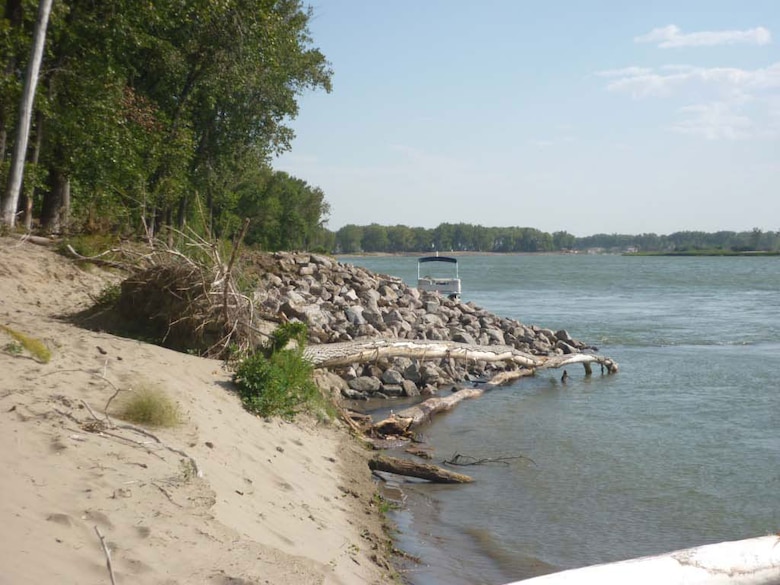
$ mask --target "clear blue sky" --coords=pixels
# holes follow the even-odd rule
[[[328,227],[334,231],[349,223],[434,227],[443,222],[463,222],[491,226],[522,226],[577,234],[737,230],[780,230],[780,0],[529,1],[521,0],[322,0],[312,5],[311,37],[334,67],[333,93],[308,93],[301,99],[292,151],[275,160],[274,166],[323,189],[332,209]]]

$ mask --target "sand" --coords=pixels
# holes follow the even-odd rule
[[[364,453],[336,423],[324,424],[305,418],[292,423],[258,418],[246,413],[231,388],[230,375],[221,362],[174,352],[157,346],[77,327],[66,317],[91,305],[91,298],[121,276],[92,268],[80,268],[49,248],[0,237],[0,323],[44,342],[53,354],[49,363],[43,364],[26,354],[16,355],[5,348],[13,339],[0,331],[0,525],[0,584],[110,584],[106,559],[96,528],[106,539],[117,584],[359,584],[378,584],[392,581],[383,554],[385,540]],[[106,403],[118,387],[125,391],[145,385],[162,390],[178,403],[184,421],[174,428],[149,430],[166,445],[191,457],[203,474],[199,478],[186,457],[135,431],[97,425],[84,404],[88,404],[102,419]]]

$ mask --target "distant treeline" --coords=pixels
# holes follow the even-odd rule
[[[763,231],[757,228],[746,232],[722,231],[712,233],[697,231],[683,231],[665,235],[650,233],[636,235],[618,234],[600,234],[584,237],[577,237],[563,230],[550,233],[527,227],[490,227],[461,223],[456,224],[444,223],[435,228],[409,227],[404,225],[384,226],[375,223],[365,226],[347,225],[336,231],[332,243],[333,251],[337,253],[359,253],[378,252],[395,253],[441,251],[510,252],[547,252],[601,250],[611,252],[690,252],[712,250],[735,252],[780,250],[780,231]]]

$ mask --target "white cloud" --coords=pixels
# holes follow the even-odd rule
[[[688,33],[683,33],[677,25],[669,25],[664,27],[654,29],[648,33],[634,38],[635,43],[657,43],[659,48],[697,47],[739,44],[764,45],[771,43],[771,33],[767,28],[763,27],[741,30],[707,31]]]
[[[675,99],[685,104],[676,110],[681,119],[669,127],[673,131],[710,139],[777,138],[780,133],[778,122],[778,104],[780,100],[780,61],[764,68],[746,69],[723,67],[706,68],[679,64],[662,66],[655,69],[633,67],[597,73],[607,78],[606,87],[608,91],[627,94],[636,99],[657,98]]]
[[[625,68],[601,71],[595,74],[602,77],[615,77],[638,76],[644,75],[652,73],[652,69],[648,68],[633,66]]]
[[[609,91],[629,93],[634,98],[670,96],[685,86],[702,86],[730,94],[750,92],[758,92],[780,88],[780,61],[767,67],[753,70],[721,67],[706,68],[683,65],[668,65],[655,70],[637,67],[630,67],[619,70],[604,71],[596,74],[613,79],[606,85]]]
[[[672,130],[680,133],[700,136],[709,140],[726,139],[740,139],[754,137],[757,132],[754,122],[747,116],[741,113],[735,105],[727,102],[713,102],[709,103],[693,105],[680,108],[679,113],[683,115],[685,119],[672,126]]]

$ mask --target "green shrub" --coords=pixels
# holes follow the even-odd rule
[[[138,424],[156,427],[170,427],[175,426],[181,422],[181,417],[178,405],[161,390],[153,387],[144,386],[126,395],[120,403],[115,415],[124,420]]]
[[[237,367],[233,379],[236,384],[244,406],[248,411],[261,416],[278,416],[288,419],[293,418],[298,412],[306,411],[316,415],[320,420],[334,417],[334,408],[322,395],[313,381],[311,364],[304,359],[302,354],[307,335],[307,326],[299,321],[281,325],[274,331],[264,349],[243,359]],[[297,341],[297,348],[285,349],[291,338]]]
[[[234,379],[245,407],[248,411],[263,416],[279,416],[289,419],[319,396],[319,392],[312,379],[312,369],[297,350],[278,350],[268,357],[262,353],[255,353],[242,361],[235,372]]]
[[[305,346],[308,334],[308,330],[306,324],[298,321],[285,323],[276,328],[272,333],[264,351],[265,355],[270,357],[273,353],[285,349],[291,340],[295,341],[299,350],[302,350]]]

